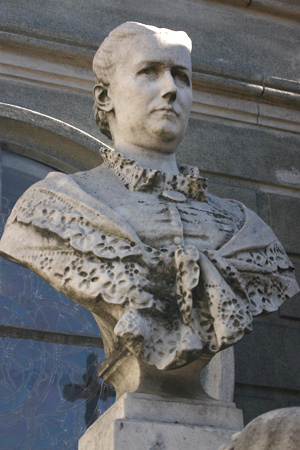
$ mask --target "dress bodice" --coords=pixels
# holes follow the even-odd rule
[[[179,245],[194,245],[201,251],[210,249],[214,250],[219,248],[238,232],[244,221],[243,213],[239,203],[222,199],[206,194],[206,179],[205,181],[205,190],[202,183],[196,181],[203,180],[199,175],[180,175],[180,180],[170,185],[166,179],[168,175],[161,172],[144,169],[142,175],[143,181],[134,185],[127,180],[135,179],[134,174],[138,168],[133,164],[129,164],[126,170],[119,164],[111,164],[102,166],[91,171],[74,175],[75,181],[87,192],[111,207],[116,213],[130,224],[140,238],[145,244],[158,249],[164,248],[169,249]],[[154,172],[156,177],[156,183],[152,183],[151,176]],[[189,172],[195,173],[197,169],[192,167]],[[192,196],[189,184],[193,184]],[[157,183],[157,172],[161,178]],[[179,202],[175,194],[179,193]]]
[[[178,368],[198,358],[202,353],[210,355],[238,341],[251,328],[252,316],[276,310],[284,300],[298,292],[292,265],[275,235],[257,215],[238,202],[214,197],[206,193],[206,180],[200,177],[196,168],[181,168],[183,172],[176,175],[140,168],[132,160],[124,160],[120,154],[105,149],[102,154],[106,163],[90,171],[69,176],[57,173],[49,174],[46,179],[33,186],[20,198],[8,220],[0,246],[0,254],[33,270],[61,292],[89,309],[98,317],[108,354],[121,344],[161,370]]]

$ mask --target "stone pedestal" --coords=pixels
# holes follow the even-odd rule
[[[201,400],[195,400],[166,397],[136,393],[127,393],[122,396],[113,406],[90,427],[79,441],[79,450],[217,450],[223,444],[229,443],[233,434],[243,428],[242,411],[236,408],[235,403],[218,401],[209,398]]]

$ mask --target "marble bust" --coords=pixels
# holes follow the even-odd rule
[[[131,22],[127,22],[111,32],[101,45],[94,59],[93,68],[96,77],[94,113],[101,131],[112,139],[115,149],[100,148],[103,164],[95,169],[70,175],[52,173],[29,189],[18,201],[7,223],[0,247],[1,255],[34,271],[61,292],[93,312],[100,326],[108,359],[113,355],[123,355],[143,366],[144,371],[171,372],[202,359],[204,365],[217,352],[238,342],[251,328],[252,316],[273,311],[298,291],[293,267],[282,246],[270,228],[253,212],[237,201],[218,198],[208,193],[207,180],[201,177],[197,167],[177,165],[175,152],[185,134],[192,102],[191,67],[191,42],[187,34]]]

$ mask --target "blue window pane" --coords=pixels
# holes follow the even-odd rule
[[[104,358],[104,353],[103,349],[88,347],[82,347],[9,338],[0,338],[0,355],[2,363],[0,373],[0,435],[1,449],[5,450],[22,449],[47,449],[64,450],[77,449],[79,439],[89,425],[93,423],[101,413],[105,410],[114,402],[115,398],[112,388],[104,383],[97,377],[97,368]]]
[[[0,316],[2,324],[31,327],[52,331],[70,332],[79,334],[95,336],[100,335],[98,326],[90,312],[59,293],[47,283],[28,269],[17,265],[0,257]],[[1,153],[1,188],[2,194],[0,216],[0,238],[2,235],[5,223],[15,203],[28,187],[47,175],[52,169],[42,164],[19,155],[6,152]]]
[[[91,313],[58,292],[47,283],[28,269],[0,258],[0,315],[2,324],[29,327],[33,327],[53,331],[57,331],[96,336],[100,335],[98,327]]]
[[[114,390],[97,377],[97,368],[105,358],[103,349],[90,347],[56,344],[30,340],[5,337],[0,339],[0,450],[40,450],[44,449],[63,450],[77,449],[80,436],[115,400]],[[100,331],[91,313],[56,291],[39,277],[27,269],[0,258],[0,324],[68,333],[89,336],[100,336]],[[20,156],[2,152],[0,179],[1,206],[0,213],[0,237],[5,223],[16,201],[29,186],[45,176],[51,171],[48,167]]]

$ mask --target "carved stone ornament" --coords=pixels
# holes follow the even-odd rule
[[[269,227],[253,212],[237,201],[221,199],[207,193],[207,181],[199,175],[198,167],[181,166],[177,169],[174,151],[184,135],[191,104],[191,86],[183,76],[190,75],[190,51],[186,43],[182,44],[180,31],[178,48],[170,48],[168,37],[171,32],[141,25],[124,24],[120,27],[125,33],[137,27],[142,34],[138,41],[132,35],[126,44],[145,60],[144,44],[157,66],[131,74],[131,66],[121,66],[127,71],[119,80],[117,67],[112,83],[114,102],[108,107],[107,92],[103,98],[104,83],[100,83],[99,67],[94,67],[99,83],[95,90],[97,120],[99,111],[106,112],[116,149],[100,148],[104,164],[92,170],[71,175],[52,173],[29,189],[18,201],[7,223],[0,247],[1,255],[34,271],[58,290],[94,313],[100,327],[108,360],[102,374],[111,371],[111,366],[118,360],[130,361],[128,369],[137,363],[140,372],[160,378],[159,372],[182,368],[193,362],[198,371],[217,352],[236,343],[250,330],[253,316],[275,310],[298,290],[293,267],[282,246]],[[124,91],[140,89],[148,102],[139,105],[139,96],[133,98],[138,121],[145,114],[146,129],[140,128],[141,148],[134,127],[122,122],[122,112],[118,110]],[[119,386],[118,393],[138,389],[137,384],[125,381],[124,369],[120,381],[116,375],[107,378]],[[186,64],[185,73],[177,75],[177,70]],[[147,86],[158,87],[156,97]],[[165,46],[169,57],[166,64]],[[162,151],[152,148],[159,144]]]
[[[219,450],[292,450],[298,450],[300,439],[300,407],[289,407],[270,411],[255,418],[240,432],[234,434],[229,445],[222,445]]]

